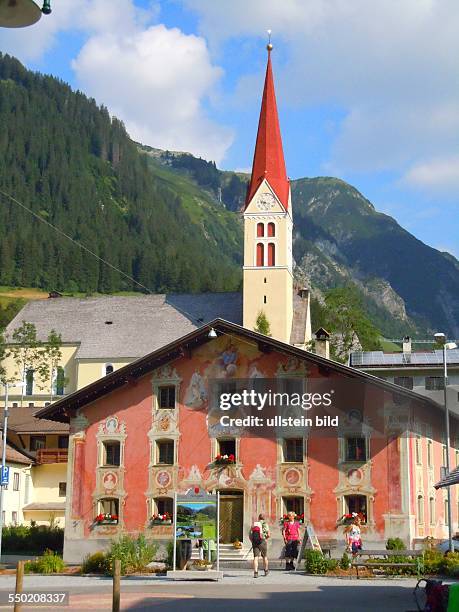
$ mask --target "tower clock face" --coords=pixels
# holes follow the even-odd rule
[[[276,205],[276,199],[271,193],[267,192],[261,194],[258,200],[257,207],[259,210],[266,211],[272,210]]]

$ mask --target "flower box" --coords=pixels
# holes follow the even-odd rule
[[[163,514],[158,514],[154,515],[151,519],[151,524],[154,525],[172,525],[172,517],[169,513],[165,513]]]
[[[356,512],[352,513],[344,514],[337,522],[337,526],[347,526],[353,524],[354,521],[357,517],[360,518],[361,523],[366,523],[366,518],[364,514],[362,513],[354,513]]]
[[[303,514],[295,515],[295,521],[301,524],[304,524],[305,520],[304,516],[304,512]],[[279,520],[280,527],[281,526],[285,525],[283,524],[290,521],[289,520],[288,514],[284,514]]]
[[[214,461],[214,465],[234,465],[236,462],[235,456],[233,454],[227,455],[220,455],[220,454],[215,457]]]
[[[99,514],[95,519],[95,523],[98,525],[114,525],[118,524],[118,516],[114,514]]]

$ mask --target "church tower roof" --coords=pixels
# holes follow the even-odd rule
[[[268,44],[268,57],[262,102],[250,183],[247,191],[246,206],[250,202],[263,180],[265,178],[283,206],[287,211],[289,200],[289,181],[287,176],[277,109],[274,82],[271,61],[271,45]]]

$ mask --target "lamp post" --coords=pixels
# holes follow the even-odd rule
[[[4,383],[5,393],[5,403],[3,419],[2,451],[1,473],[1,477],[2,481],[0,484],[0,561],[1,563],[2,545],[3,516],[3,491],[4,493],[3,476],[5,471],[6,463],[6,447],[7,431],[9,411],[8,408],[8,383]]]
[[[457,348],[457,345],[453,342],[446,342],[446,335],[443,333],[437,333],[433,335],[436,343],[442,345],[444,384],[444,396],[445,418],[446,456],[446,471],[448,476],[450,469],[450,433],[449,414],[447,396],[447,386],[448,382],[447,369],[447,350]],[[447,487],[447,502],[448,528],[449,552],[454,552],[453,544],[452,525],[451,494],[450,487]]]

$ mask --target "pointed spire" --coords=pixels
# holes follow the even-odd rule
[[[287,175],[283,151],[281,134],[280,130],[271,62],[271,54],[272,46],[270,40],[267,46],[268,58],[263,95],[251,178],[247,193],[246,206],[250,202],[262,181],[266,179],[283,206],[287,211],[289,199],[289,183]]]

